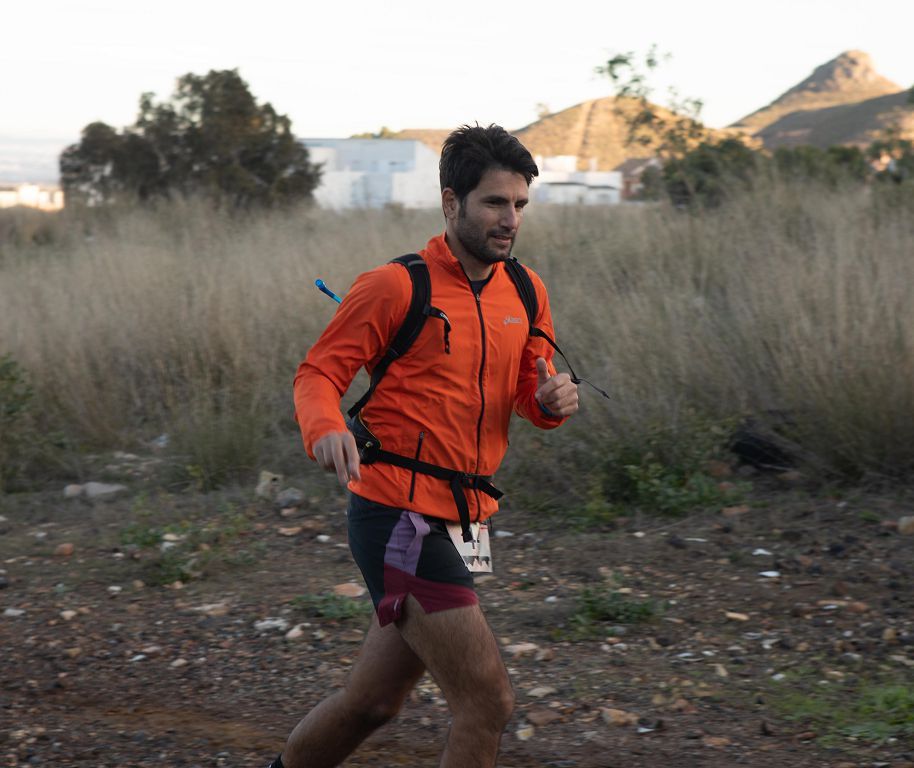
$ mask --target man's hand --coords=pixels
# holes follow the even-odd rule
[[[578,386],[572,382],[569,373],[559,373],[553,376],[549,375],[548,367],[545,359],[541,357],[536,360],[536,364],[538,376],[538,387],[535,394],[536,401],[554,416],[565,417],[574,414],[578,409]]]
[[[323,469],[336,472],[341,485],[346,486],[350,479],[360,481],[360,459],[355,440],[351,432],[345,431],[330,433],[319,439],[313,446],[313,452],[318,463]]]

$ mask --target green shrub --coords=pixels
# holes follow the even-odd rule
[[[293,601],[293,607],[308,617],[341,620],[365,616],[371,613],[372,607],[369,601],[341,596],[331,593],[323,593],[321,594],[308,594],[300,596]]]
[[[134,512],[138,518],[120,531],[121,544],[140,550],[140,567],[144,581],[156,585],[170,584],[176,581],[185,582],[206,577],[211,572],[221,567],[242,565],[246,557],[234,551],[236,542],[250,527],[250,520],[242,512],[227,508],[215,519],[182,519],[170,522],[154,521],[154,513],[147,511],[140,500]]]
[[[0,359],[0,492],[7,490],[24,474],[40,451],[41,437],[34,418],[34,392],[24,369],[10,355],[2,355]]]
[[[611,503],[671,515],[680,515],[732,499],[732,492],[722,490],[718,481],[706,474],[709,461],[724,458],[734,422],[712,420],[690,411],[677,426],[650,426],[638,442],[622,443],[610,451],[610,456],[604,466],[603,495]]]
[[[577,598],[574,611],[570,616],[566,627],[559,629],[557,635],[562,638],[573,640],[597,639],[608,634],[610,630],[607,624],[632,624],[650,621],[659,613],[659,607],[655,600],[640,600],[606,586],[583,589]]]
[[[822,735],[821,741],[825,744],[834,744],[846,739],[873,744],[884,743],[890,739],[907,740],[914,738],[914,682],[909,679],[908,684],[875,680],[862,680],[812,688],[812,680],[799,681],[804,690],[772,693],[771,701],[776,710],[787,719],[802,722],[818,730]]]

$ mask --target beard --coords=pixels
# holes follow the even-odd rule
[[[507,251],[497,251],[489,245],[489,238],[502,234],[497,228],[490,231],[484,231],[467,220],[465,210],[461,209],[458,215],[458,220],[455,233],[463,248],[472,256],[484,264],[493,264],[505,261],[510,257],[514,242],[513,236]]]

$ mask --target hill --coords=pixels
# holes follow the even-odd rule
[[[588,170],[591,166],[591,160],[595,160],[597,170],[611,170],[630,157],[647,157],[653,154],[652,150],[636,145],[625,145],[629,134],[624,115],[633,115],[638,108],[638,103],[633,100],[621,101],[611,97],[587,101],[548,116],[513,132],[533,154],[545,156],[577,155],[579,170]]]
[[[577,155],[579,170],[589,170],[594,160],[597,170],[612,170],[629,157],[648,157],[654,154],[652,150],[636,144],[627,145],[628,131],[626,119],[641,108],[637,100],[619,100],[612,97],[586,101],[545,117],[522,128],[512,131],[535,156]],[[418,139],[437,152],[448,134],[449,129],[406,129],[391,135],[391,139]],[[661,108],[657,108],[660,115],[669,114]]]
[[[898,128],[902,137],[914,138],[914,103],[910,103],[909,92],[877,72],[869,54],[852,49],[816,68],[811,75],[765,106],[724,129],[712,130],[711,135],[718,139],[738,133],[751,137],[767,148],[805,144],[824,148],[837,144],[867,145],[890,128]],[[627,144],[628,132],[626,118],[633,116],[640,107],[638,100],[607,97],[584,102],[547,116],[513,132],[535,156],[576,155],[579,170],[589,170],[594,160],[597,170],[611,170],[629,158],[651,156],[652,150],[636,144]],[[418,139],[438,153],[449,129],[408,129],[391,134],[391,138]],[[660,115],[669,114],[662,108],[656,108]]]
[[[734,123],[731,127],[756,137],[768,148],[791,145],[810,144],[824,148],[836,144],[869,144],[881,131],[896,125],[904,133],[914,134],[914,105],[908,104],[908,92],[877,72],[868,53],[854,50],[845,52],[815,69],[811,75],[764,107]]]

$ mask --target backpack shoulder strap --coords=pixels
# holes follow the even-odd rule
[[[553,338],[541,329],[535,326],[536,319],[538,312],[538,301],[532,281],[525,267],[515,258],[515,257],[511,257],[504,262],[509,276],[514,284],[527,313],[530,336],[542,338],[562,357],[568,367],[573,382],[577,384],[582,381],[575,373],[566,357]]]
[[[514,256],[504,262],[507,271],[514,285],[525,308],[530,328],[534,327],[538,311],[538,301],[534,287],[526,269]]]
[[[373,370],[369,388],[357,402],[348,411],[348,415],[352,417],[361,410],[370,398],[387,369],[392,362],[406,353],[418,337],[426,321],[430,304],[431,288],[428,267],[421,255],[413,253],[398,257],[389,262],[399,264],[408,270],[411,279],[412,289],[411,300],[405,318],[384,355]]]

